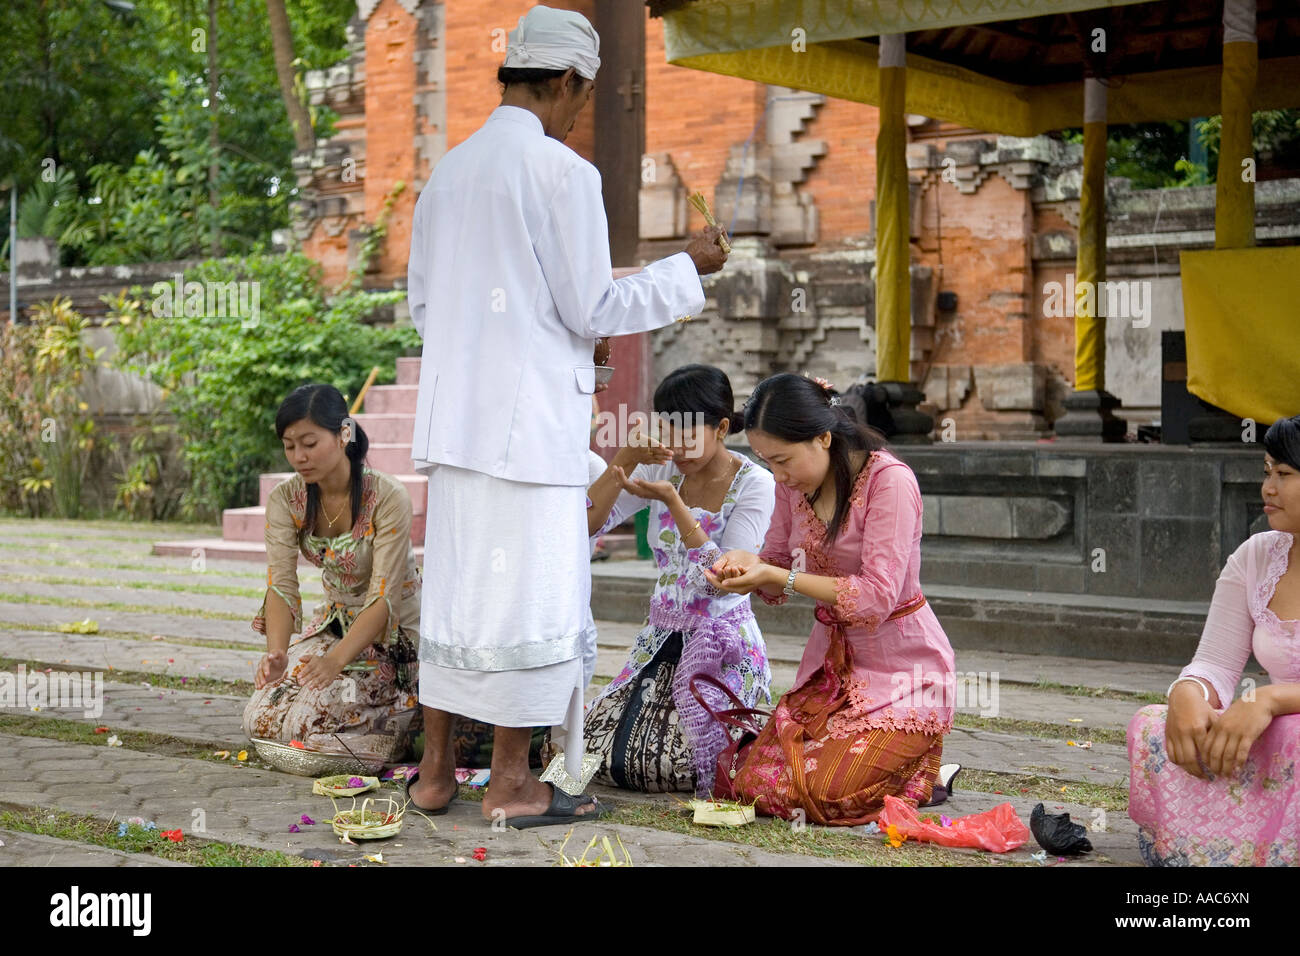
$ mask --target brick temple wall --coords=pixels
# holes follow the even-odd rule
[[[780,370],[810,371],[843,386],[874,376],[874,221],[876,110],[872,107],[666,64],[662,20],[647,19],[645,31],[645,153],[640,202],[640,263],[677,251],[702,220],[686,203],[687,193],[701,190],[741,243],[724,273],[707,281],[710,308],[693,324],[652,334],[656,378],[685,360],[709,362],[726,369],[741,397],[761,378]],[[1073,379],[1074,320],[1044,310],[1044,286],[1073,272],[1081,148],[1045,137],[1016,140],[909,116],[913,283],[911,375],[928,396],[923,409],[952,424],[963,439],[1027,439],[1047,435]],[[341,281],[395,180],[409,184],[391,216],[386,247],[365,278],[368,288],[404,285],[411,208],[439,155],[471,134],[500,101],[494,72],[505,56],[505,38],[532,0],[360,0],[352,26],[355,54],[349,62],[308,78],[313,101],[339,110],[338,134],[300,161],[296,232],[305,252],[322,263],[328,281]],[[1160,328],[1182,328],[1176,249],[1212,247],[1213,196],[1192,190],[1129,191],[1119,179],[1111,184],[1110,278],[1151,280],[1157,316],[1150,330],[1108,326],[1107,387],[1123,400],[1131,426],[1158,418]],[[1296,241],[1300,224],[1283,222],[1300,180],[1259,184],[1260,224],[1274,229],[1273,241]],[[567,143],[587,159],[594,158],[594,108],[582,113]],[[556,4],[594,17],[594,0],[553,0]],[[622,83],[623,75],[611,69],[598,83]],[[1178,229],[1176,240],[1153,235]]]

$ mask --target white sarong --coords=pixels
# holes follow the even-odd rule
[[[566,753],[566,769],[575,778],[581,774],[584,675],[582,657],[595,636],[590,617],[590,570],[584,487],[516,482],[457,467],[440,464],[429,470],[421,617],[420,702],[426,706],[501,726],[517,727],[553,725],[553,739]]]

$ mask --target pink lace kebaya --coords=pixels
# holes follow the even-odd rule
[[[1300,714],[1279,714],[1255,741],[1244,765],[1231,775],[1196,777],[1169,759],[1166,743],[1167,704],[1143,706],[1129,723],[1127,739],[1131,769],[1129,816],[1139,826],[1139,850],[1148,865],[1300,866]],[[1287,571],[1293,536],[1286,531],[1267,531],[1249,537],[1229,558],[1219,577],[1196,654],[1179,676],[1200,678],[1216,690],[1222,715],[1239,691],[1253,687],[1240,681],[1251,652],[1274,684],[1300,683],[1300,621],[1282,619],[1269,607],[1280,579]]]
[[[912,469],[885,450],[874,452],[855,478],[849,512],[833,545],[825,543],[826,527],[800,491],[777,484],[775,508],[760,559],[768,564],[836,578],[837,603],[828,609],[845,624],[845,636],[852,653],[852,675],[849,686],[849,706],[837,712],[828,728],[831,737],[844,738],[870,730],[883,729],[939,735],[952,729],[955,675],[952,647],[930,605],[890,621],[891,613],[914,602],[922,594],[919,579],[922,500]],[[798,688],[825,662],[829,641],[829,627],[819,619],[813,628],[794,681]],[[784,604],[786,597],[757,591],[767,604]]]

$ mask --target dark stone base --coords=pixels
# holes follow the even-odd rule
[[[1190,442],[1196,444],[1226,444],[1239,445],[1243,444],[1243,436],[1246,427],[1242,419],[1220,408],[1198,399],[1201,411],[1190,418],[1188,422],[1188,437]],[[1260,439],[1271,423],[1256,423],[1256,440]]]
[[[1065,414],[1055,422],[1054,428],[1057,440],[1068,442],[1119,442],[1124,440],[1128,424],[1113,415],[1113,411],[1122,404],[1117,397],[1103,390],[1073,391],[1063,399]]]
[[[883,394],[885,410],[889,420],[889,429],[885,432],[891,443],[900,444],[930,444],[932,440],[931,434],[934,428],[934,421],[932,417],[918,410],[916,406],[925,400],[924,393],[910,382],[880,382],[876,386]]]

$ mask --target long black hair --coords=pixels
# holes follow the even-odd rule
[[[309,384],[298,387],[283,401],[276,414],[275,425],[277,436],[282,438],[286,429],[297,422],[305,420],[338,436],[346,422],[350,424],[351,436],[345,452],[350,462],[350,527],[354,526],[361,508],[363,484],[363,465],[370,441],[361,427],[350,415],[346,400],[336,387],[326,384]],[[306,518],[300,535],[310,535],[314,530],[320,495],[318,484],[310,481],[307,486]]]
[[[1287,465],[1296,471],[1300,471],[1300,415],[1289,418],[1279,419],[1270,426],[1264,435],[1263,444],[1266,452],[1276,461]]]
[[[863,451],[869,453],[886,447],[886,440],[880,432],[860,422],[847,405],[830,403],[837,394],[813,380],[793,373],[782,373],[763,380],[755,389],[745,407],[744,424],[747,429],[761,431],[787,443],[805,442],[829,431],[832,437],[828,451],[836,490],[836,506],[827,530],[827,540],[833,542],[840,531],[851,505],[850,497],[857,474],[853,467],[851,454]]]
[[[715,428],[726,418],[729,423],[728,434],[735,434],[744,430],[743,415],[735,410],[732,387],[726,374],[719,368],[701,364],[689,364],[676,369],[664,378],[657,387],[653,399],[654,409],[657,414],[678,414],[684,416],[701,416],[704,424]]]

